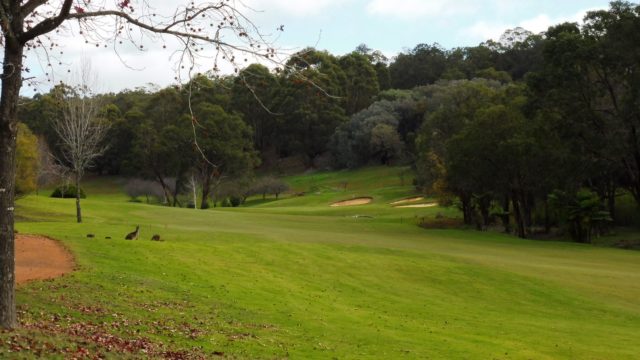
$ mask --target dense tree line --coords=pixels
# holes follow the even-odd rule
[[[640,6],[617,0],[608,10],[589,12],[583,25],[568,23],[554,26],[540,35],[518,28],[506,31],[499,41],[488,41],[473,47],[446,49],[437,44],[420,44],[390,59],[364,45],[341,57],[309,47],[291,56],[285,67],[271,70],[255,63],[233,75],[222,77],[200,75],[186,84],[160,89],[141,88],[100,96],[104,104],[100,116],[110,123],[107,152],[96,162],[95,172],[148,179],[158,184],[165,202],[181,206],[181,194],[197,179],[200,191],[200,207],[205,208],[224,193],[247,194],[238,184],[251,182],[253,171],[261,162],[267,168],[282,158],[296,156],[308,167],[326,166],[320,160],[330,153],[331,167],[351,168],[372,164],[411,164],[417,172],[416,186],[425,192],[459,204],[466,222],[483,229],[498,219],[508,231],[523,237],[563,224],[578,241],[589,241],[591,234],[616,218],[616,199],[626,191],[640,207],[640,76],[638,69],[640,62]],[[25,99],[19,117],[37,135],[45,139],[55,155],[60,150],[50,120],[61,115],[60,99],[65,86],[57,86],[48,93]],[[223,184],[229,178],[246,180]]]

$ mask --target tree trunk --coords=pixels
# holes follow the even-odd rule
[[[517,228],[517,233],[518,237],[525,239],[526,235],[524,219],[521,208],[520,203],[517,192],[513,191],[512,196],[512,201],[514,216]]]
[[[510,216],[509,212],[510,206],[510,200],[508,195],[505,195],[503,201],[502,208],[503,206],[503,214],[501,215],[501,219],[503,223],[505,233],[510,234],[511,232]]]
[[[0,328],[9,329],[16,327],[15,279],[14,207],[15,173],[15,157],[17,129],[17,106],[19,98],[19,93],[22,83],[22,62],[23,46],[10,38],[5,38],[5,46],[1,96],[0,103]]]
[[[521,196],[522,200],[524,219],[525,227],[527,235],[532,233],[533,218],[532,214],[535,204],[533,196],[531,193],[527,193],[523,191]]]
[[[211,180],[212,176],[210,175],[205,175],[204,177],[203,175],[202,190],[201,209],[208,209],[209,207],[209,197],[211,190]]]
[[[616,195],[617,189],[615,183],[611,182],[608,187],[607,192],[607,208],[611,217],[615,224],[616,218]]]
[[[469,225],[473,224],[473,218],[472,211],[471,200],[469,196],[465,194],[460,196],[462,207],[464,224]]]
[[[161,186],[163,190],[165,197],[166,203],[169,205],[171,202],[171,195],[169,189],[169,188],[162,177],[156,171],[155,173],[156,179],[157,179]]]
[[[182,207],[182,206],[178,198],[179,191],[182,186],[182,181],[177,178],[176,177],[176,181],[174,190],[172,195],[173,197],[173,202],[172,206],[174,207],[179,206],[177,207]]]
[[[80,202],[81,197],[80,186],[80,175],[77,171],[75,176],[76,196],[76,209],[77,221],[78,223],[82,223],[81,205]]]
[[[545,234],[550,234],[551,230],[551,224],[550,213],[548,197],[549,196],[545,196],[544,201],[544,210],[545,216],[544,220],[545,224],[544,223],[545,229]]]
[[[192,189],[192,191],[193,201],[192,199],[194,209],[198,210],[197,199],[197,183],[195,179],[195,177],[192,173],[190,180],[190,185]]]

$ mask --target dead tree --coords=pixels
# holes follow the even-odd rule
[[[64,100],[65,108],[62,117],[54,119],[54,128],[59,138],[65,164],[72,170],[76,189],[76,215],[78,224],[82,222],[80,183],[85,171],[93,165],[93,161],[104,153],[107,147],[102,144],[109,127],[108,123],[98,117],[100,106],[99,102],[92,92],[91,87],[94,82],[89,62],[83,62],[82,67],[78,74],[79,84],[68,90]]]
[[[223,0],[201,1],[178,1],[171,7],[153,8],[150,1],[144,0],[10,0],[2,0],[0,4],[0,46],[4,51],[2,66],[0,101],[0,186],[0,328],[13,328],[16,323],[15,292],[14,196],[15,188],[15,157],[17,126],[17,110],[20,90],[29,70],[22,64],[28,51],[41,54],[44,73],[52,82],[52,69],[58,62],[54,55],[64,53],[59,48],[59,36],[81,38],[89,44],[97,46],[112,46],[117,53],[120,44],[130,44],[143,51],[152,43],[156,46],[168,47],[173,51],[178,71],[177,78],[191,74],[197,59],[210,61],[209,68],[214,71],[219,70],[218,61],[227,61],[236,72],[250,57],[278,63],[282,62],[275,49],[245,14],[240,2]],[[194,117],[194,134],[197,121]],[[196,137],[193,144],[197,147]],[[176,41],[167,42],[168,38]]]

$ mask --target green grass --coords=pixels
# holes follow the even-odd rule
[[[122,339],[144,339],[163,349],[214,357],[213,353],[233,358],[306,358],[635,359],[640,352],[640,253],[567,243],[526,241],[498,234],[458,230],[427,231],[415,226],[417,220],[440,212],[455,217],[454,208],[394,209],[388,203],[411,195],[411,179],[399,179],[400,168],[372,168],[354,172],[320,173],[288,178],[295,192],[307,193],[275,201],[250,200],[250,207],[207,210],[175,209],[128,202],[115,180],[102,179],[85,187],[89,196],[83,203],[86,223],[75,225],[73,201],[31,196],[19,201],[18,213],[23,220],[17,226],[21,233],[45,234],[61,240],[76,256],[80,270],[60,279],[21,286],[17,294],[23,326],[18,341],[33,338],[36,345],[50,344],[57,350],[81,346],[114,358],[123,357],[68,329],[82,328],[84,332],[107,332]],[[373,204],[346,208],[330,208],[329,203],[358,196],[374,196]],[[141,224],[142,241],[129,242],[120,239],[136,225]],[[161,234],[166,242],[147,241],[155,233]],[[2,342],[0,349],[6,357],[9,346]],[[86,239],[86,233],[96,233],[96,239]],[[130,357],[146,357],[136,350]],[[19,359],[33,352],[22,351]]]

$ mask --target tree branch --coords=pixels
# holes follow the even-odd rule
[[[54,17],[46,19],[39,23],[30,30],[22,34],[19,39],[22,44],[24,44],[29,41],[39,36],[47,33],[53,30],[62,24],[69,16],[70,11],[73,1],[74,0],[64,0],[62,7],[58,15]],[[33,1],[41,1],[39,0],[30,0]],[[28,2],[25,6],[29,4]]]
[[[171,35],[179,38],[196,39],[231,48],[238,51],[257,53],[254,51],[247,51],[247,50],[231,44],[224,42],[219,39],[187,32],[171,30],[171,28],[180,23],[187,21],[187,19],[177,21],[162,28],[151,25],[134,18],[125,12],[113,10],[104,10],[100,11],[77,13],[69,14],[67,19],[81,19],[108,16],[112,16],[121,18],[125,20],[129,23],[143,29],[154,33]],[[220,7],[210,6],[196,13],[200,14],[205,10],[216,10]]]
[[[21,14],[24,18],[25,17],[35,10],[37,8],[42,5],[43,5],[48,1],[46,0],[29,0],[28,2],[21,7]]]

